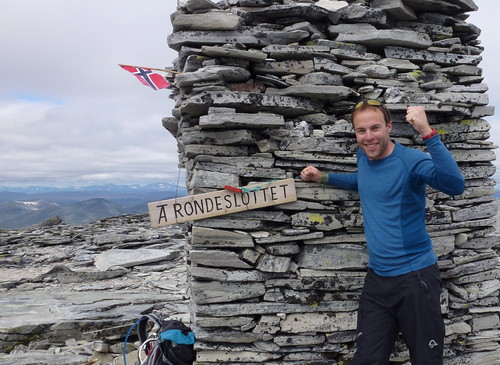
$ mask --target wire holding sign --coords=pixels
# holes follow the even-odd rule
[[[212,217],[269,206],[292,202],[297,200],[295,188],[294,179],[275,180],[258,189],[251,189],[259,185],[253,185],[245,187],[245,192],[240,192],[224,190],[203,194],[194,195],[186,197],[149,203],[148,206],[152,227],[157,227]]]

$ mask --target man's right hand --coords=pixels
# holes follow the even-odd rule
[[[313,181],[319,183],[321,183],[323,177],[323,173],[319,170],[316,168],[312,166],[308,166],[302,170],[300,174],[300,178],[304,181]]]

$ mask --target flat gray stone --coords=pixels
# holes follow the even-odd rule
[[[462,93],[467,92],[480,93],[484,93],[488,91],[489,89],[488,85],[484,83],[475,83],[477,84],[465,85],[452,85],[449,90],[453,93],[455,92]]]
[[[373,61],[377,61],[381,59],[381,56],[375,53],[366,52],[362,52],[355,50],[344,49],[338,48],[334,48],[329,52],[339,59],[344,60],[352,60]]]
[[[327,270],[354,269],[366,268],[368,262],[368,258],[366,248],[359,245],[346,244],[326,245],[309,245],[304,248],[299,255],[298,262],[300,268]]]
[[[282,332],[287,333],[321,332],[326,332],[324,333],[350,330],[354,330],[356,328],[357,316],[357,312],[342,312],[340,313],[316,313],[294,314],[288,315],[281,325]]]
[[[348,6],[350,4],[346,1],[339,1],[320,0],[315,3],[316,7],[317,6],[325,9],[331,11],[337,11]]]
[[[494,269],[498,261],[497,257],[492,259],[482,260],[469,263],[461,265],[453,269],[447,271],[442,274],[444,278],[453,278],[464,277],[473,274],[482,273],[482,272]],[[492,280],[488,277],[495,274],[491,272],[484,276],[484,280]],[[459,283],[461,280],[454,280],[455,283]]]
[[[496,216],[497,210],[496,201],[491,203],[483,204],[481,205],[464,208],[452,213],[454,221],[459,221],[459,222],[468,220],[473,219],[478,219]]]
[[[81,355],[70,352],[51,355],[44,351],[37,352],[31,351],[28,353],[4,354],[0,354],[0,365],[13,365],[11,364],[21,365],[80,365],[88,363],[89,357],[88,355]]]
[[[274,359],[275,360],[281,359],[282,355],[270,352],[254,351],[236,351],[213,350],[209,351],[197,351],[197,361],[203,363],[233,363],[237,362],[250,363],[254,362],[272,364]],[[223,338],[215,337],[220,341],[235,342],[235,339],[243,337],[241,334],[237,337],[233,334],[229,334]],[[245,342],[253,342],[260,338],[253,337],[252,339],[251,337]],[[212,339],[211,334],[206,337]]]
[[[282,159],[286,159],[304,161],[310,161],[316,164],[320,162],[332,162],[332,155],[317,153],[313,153],[294,151],[274,151],[273,153],[278,157]],[[356,160],[354,157],[348,156],[345,157],[341,156],[336,156],[335,160],[344,164],[355,164]],[[346,171],[350,170],[347,166]],[[301,166],[304,166],[302,162]]]
[[[190,272],[193,277],[207,280],[207,279],[220,281],[227,282],[262,282],[271,277],[270,274],[265,273],[255,270],[236,270],[220,269],[204,267],[191,267]]]
[[[372,46],[397,46],[421,49],[428,48],[432,42],[430,38],[427,34],[406,30],[395,29],[393,30],[361,30],[354,32],[350,32],[340,33],[336,40],[343,42],[349,42]]]
[[[306,4],[296,3],[285,4],[281,5],[274,2],[274,5],[253,7],[247,5],[248,7],[235,9],[238,14],[245,14],[251,18],[255,18],[261,21],[263,19],[273,23],[280,19],[293,18],[314,22],[321,21],[325,21],[332,12],[329,7],[319,6],[310,3]],[[335,1],[333,6],[337,5],[341,7],[345,6],[343,1]],[[258,0],[257,4],[263,0]],[[248,0],[244,1],[249,4]]]
[[[489,102],[489,98],[487,94],[483,94],[471,92],[454,92],[452,93],[438,93],[431,96],[432,100],[437,100],[444,104],[459,105],[487,105]]]
[[[248,299],[256,298],[264,295],[266,290],[263,283],[230,283],[214,281],[205,282],[197,281],[193,281],[190,286],[193,299],[194,302],[199,304],[218,303],[225,303]]]
[[[384,58],[377,62],[377,63],[393,69],[395,69],[400,72],[403,72],[416,70],[420,68],[419,66],[414,63],[413,63],[408,60],[402,59],[388,58]]]
[[[281,242],[297,241],[314,239],[323,238],[323,232],[311,232],[309,233],[301,234],[301,233],[290,235],[286,235],[280,234],[270,235],[269,237],[257,238],[255,239],[256,243],[261,244],[267,244]],[[297,230],[297,232],[301,232],[301,230]]]
[[[359,31],[376,31],[377,29],[376,27],[370,24],[364,23],[343,23],[341,24],[337,24],[328,26],[328,30],[330,35],[335,38],[340,34],[347,33],[351,33]],[[318,41],[321,42],[323,41]]]
[[[196,221],[196,225],[203,227],[213,228],[228,229],[251,230],[256,230],[263,229],[265,225],[263,222],[252,219],[234,218],[226,216],[222,218],[208,218]]]
[[[385,47],[385,53],[386,57],[405,59],[412,61],[418,61],[433,62],[444,65],[459,65],[463,64],[476,66],[482,60],[481,56],[452,54],[451,53],[433,52],[422,50],[417,50],[409,48],[391,46]]]
[[[236,174],[219,172],[200,170],[196,169],[193,174],[188,186],[191,190],[199,188],[215,188],[221,190],[223,189],[225,185],[235,186],[239,186],[239,178]]]
[[[179,0],[179,5],[181,5],[185,2],[186,9],[190,12],[204,11],[216,9],[220,9],[220,7],[212,1],[210,0]]]
[[[174,251],[155,249],[112,249],[104,252],[98,255],[94,263],[95,267],[101,271],[105,271],[115,266],[124,267],[128,267],[167,260],[172,260],[180,256],[180,251]]]
[[[236,232],[232,231],[208,228],[200,227],[193,227],[192,230],[191,244],[195,247],[254,247],[253,239],[251,235],[245,232]]]
[[[366,274],[366,272],[360,271],[319,270],[315,269],[309,269],[301,268],[300,271],[301,277],[298,279],[269,279],[265,284],[270,288],[290,288],[294,290],[310,290],[333,291],[355,291],[362,288]],[[353,302],[349,302],[346,297],[347,302],[342,301],[337,302],[337,306],[341,303],[350,303],[347,308],[340,305],[335,309],[336,311],[351,310]]]
[[[254,156],[236,157],[210,156],[207,156],[206,160],[215,163],[235,165],[238,168],[243,168],[253,166],[251,167],[270,169],[274,164],[274,159],[269,156],[258,156],[252,155]]]
[[[209,317],[198,316],[196,319],[196,325],[203,328],[206,327],[210,328],[223,327],[240,327],[244,326],[249,325],[254,321],[253,317],[248,316],[228,317],[221,317],[217,318]]]
[[[190,132],[186,131],[182,133],[182,141],[185,145],[194,144],[226,145],[251,145],[255,143],[255,139],[252,133],[247,130],[235,130],[227,131],[229,130],[215,131],[204,131],[198,130]]]
[[[202,30],[209,31],[231,31],[241,29],[243,20],[237,15],[221,11],[210,11],[210,12],[194,14],[178,14],[174,19],[172,23],[174,32],[181,31],[198,31]]]
[[[237,331],[228,329],[216,329],[212,330],[204,329],[196,329],[196,341],[213,342],[218,342],[238,344],[253,343],[251,342],[262,340],[264,336],[261,334],[257,334],[250,332]],[[226,356],[230,358],[235,356],[237,354],[233,354],[231,350],[230,352],[226,352]],[[197,360],[200,361],[200,358],[197,357]],[[273,358],[272,354],[269,358]],[[216,358],[221,359],[220,356]]]
[[[457,162],[473,162],[471,161],[481,162],[496,161],[496,156],[493,150],[480,149],[482,150],[466,149],[468,150],[455,150],[451,152]]]
[[[309,45],[305,46],[293,45],[268,45],[261,50],[268,55],[268,57],[277,60],[303,60],[312,59],[314,56],[323,54],[324,53],[329,53],[330,47],[323,45]]]
[[[257,168],[252,166],[250,167],[240,167],[232,165],[220,164],[209,162],[197,162],[197,169],[205,171],[209,171],[226,173],[238,175],[242,177],[253,178],[276,179],[285,179],[289,177],[286,170],[277,168]]]
[[[432,40],[447,38],[445,37],[451,38],[453,35],[454,28],[450,26],[446,26],[441,24],[435,24],[423,22],[413,21],[399,21],[394,25],[398,28],[403,30],[412,31],[428,35]],[[445,47],[437,47],[440,48],[447,48]]]
[[[367,75],[367,77],[374,78],[386,78],[390,76],[390,72],[389,68],[383,65],[378,64],[374,65],[366,64],[368,65],[362,65],[358,67],[357,67],[356,71],[359,72],[363,73]]]
[[[202,46],[200,51],[205,54],[212,57],[228,57],[241,59],[248,60],[254,62],[259,62],[263,61],[268,57],[266,53],[256,50],[242,50],[233,48],[217,46]]]
[[[433,245],[435,254],[439,257],[445,256],[446,255],[454,251],[455,247],[455,241],[453,236],[443,236],[445,237],[440,237],[432,238]]]
[[[180,88],[191,87],[196,83],[218,80],[226,82],[246,82],[250,77],[250,72],[242,67],[214,65],[210,65],[199,69],[193,72],[188,72],[175,75],[175,85]]]
[[[352,4],[341,10],[341,19],[348,23],[367,23],[384,27],[388,27],[388,18],[386,12],[380,9],[372,8],[359,4]]]
[[[322,344],[325,340],[325,335],[294,335],[292,336],[275,336],[274,342],[280,346],[308,346]]]
[[[217,114],[210,114],[201,116],[200,119],[199,124],[201,128],[248,128],[252,129],[257,128],[266,128],[285,127],[285,122],[282,115],[267,113],[219,113]],[[238,132],[236,131],[231,131],[231,133]]]
[[[330,102],[334,102],[348,99],[352,95],[356,95],[356,92],[350,88],[344,86],[324,85],[313,85],[306,84],[302,85],[290,86],[286,88],[278,89],[267,89],[266,93],[274,95],[294,96],[308,98],[316,100],[324,100]]]
[[[419,86],[420,85],[416,82],[401,81],[392,79],[371,78],[367,77],[354,77],[354,83],[358,85],[373,85],[374,87],[386,89],[391,88],[400,88],[406,91],[412,90],[416,91]]]
[[[343,84],[341,76],[325,72],[313,72],[309,74],[300,77],[298,81],[302,84],[323,85],[330,85],[343,86]]]
[[[288,271],[291,261],[291,257],[283,256],[278,256],[274,255],[264,254],[259,259],[256,266],[257,269],[264,272],[283,273]]]
[[[353,71],[352,69],[337,63],[327,58],[323,57],[316,57],[314,60],[314,71],[319,72],[329,72],[334,74],[345,75],[350,73]]]
[[[340,229],[348,226],[352,227],[357,226],[362,226],[362,220],[361,216],[352,214],[337,214],[319,213],[299,212],[299,213],[292,215],[292,222],[293,226],[302,227],[314,228],[318,230],[323,230],[327,231]]]
[[[344,301],[332,301],[323,303],[313,306],[305,304],[275,303],[268,303],[264,302],[256,303],[236,303],[220,304],[198,305],[196,307],[197,313],[204,315],[214,316],[229,317],[237,315],[248,315],[290,313],[310,313],[333,312],[348,312],[357,310],[358,305],[357,301],[352,301],[346,300]]]
[[[300,252],[300,248],[298,244],[295,242],[280,242],[276,243],[271,243],[266,245],[265,248],[267,254],[281,256],[289,255],[291,256],[296,254]]]
[[[419,12],[433,12],[447,14],[452,15],[457,14],[463,11],[473,11],[478,9],[472,0],[455,0],[451,1],[431,0],[405,0],[405,3],[416,11]]]
[[[413,9],[405,4],[402,0],[375,0],[370,3],[370,6],[376,8],[381,9],[392,15],[395,19],[402,20],[413,20],[418,19]]]
[[[228,157],[245,156],[248,154],[248,148],[245,146],[219,146],[200,144],[192,144],[184,146],[184,152],[185,156],[189,158],[193,158],[199,155],[226,156]]]
[[[454,66],[441,69],[442,72],[452,75],[463,76],[481,76],[482,74],[482,69],[476,66],[466,65],[456,65],[458,66]]]
[[[240,259],[237,253],[229,251],[217,250],[193,250],[190,254],[190,258],[193,263],[207,266],[212,267],[226,267],[245,269],[250,269],[253,267]]]
[[[232,43],[233,39],[238,39],[238,42],[244,44],[250,48],[256,48],[263,45],[278,44],[287,44],[300,41],[308,37],[309,33],[303,30],[290,31],[290,32],[268,30],[264,32],[257,29],[255,31],[243,29],[232,31],[215,31],[211,32],[201,31],[181,31],[169,35],[167,40],[170,47],[178,51],[184,46],[194,47],[211,46],[216,46],[221,44]]]
[[[302,137],[288,137],[282,140],[280,144],[280,150],[285,151],[318,152],[343,155],[347,155],[356,152],[358,147],[353,141],[346,141],[338,138],[326,137],[314,138],[316,137]]]
[[[266,61],[255,64],[253,68],[254,72],[262,74],[268,74],[281,76],[286,75],[292,74],[301,75],[305,75],[310,73],[314,71],[314,64],[312,60],[297,60],[289,59],[291,60],[277,61]]]
[[[183,101],[180,106],[181,113],[193,116],[198,116],[206,114],[209,107],[216,106],[228,106],[237,109],[238,112],[245,112],[252,113],[265,112],[284,115],[284,117],[299,116],[299,115],[319,112],[322,108],[322,104],[317,102],[298,97],[238,92],[228,92],[205,92],[191,97]]]
[[[239,0],[238,3],[240,6],[245,7],[256,7],[269,6],[273,4],[273,0]]]

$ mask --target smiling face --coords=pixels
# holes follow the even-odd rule
[[[370,160],[375,160],[384,158],[390,155],[394,148],[394,144],[390,139],[389,133],[392,129],[392,122],[390,121],[386,122],[384,113],[380,107],[368,106],[364,108],[356,111],[353,116],[353,125],[358,145],[365,153]]]

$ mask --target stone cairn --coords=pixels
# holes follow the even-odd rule
[[[480,28],[466,21],[468,12],[478,10],[473,0],[371,0],[359,1],[311,0],[179,0],[176,12],[171,17],[174,32],[168,36],[168,45],[179,53],[170,78],[175,106],[172,117],[163,118],[164,127],[177,138],[180,164],[186,169],[186,183],[190,195],[220,190],[226,185],[237,186],[295,177],[309,163],[330,172],[345,173],[356,171],[356,142],[350,120],[350,110],[360,100],[377,99],[386,103],[394,118],[392,137],[402,144],[426,151],[421,139],[403,119],[408,105],[425,105],[430,120],[457,161],[467,182],[464,194],[452,197],[428,188],[427,221],[443,277],[442,310],[446,326],[445,364],[499,364],[499,238],[495,230],[496,202],[494,196],[494,145],[488,141],[490,127],[483,117],[493,115],[494,108],[488,105],[487,85],[482,82]],[[297,202],[193,221],[189,225],[189,265],[192,326],[196,333],[197,364],[255,364],[347,364],[355,351],[355,332],[358,301],[368,263],[358,193],[296,181]],[[400,339],[390,363],[409,363],[409,352]]]

